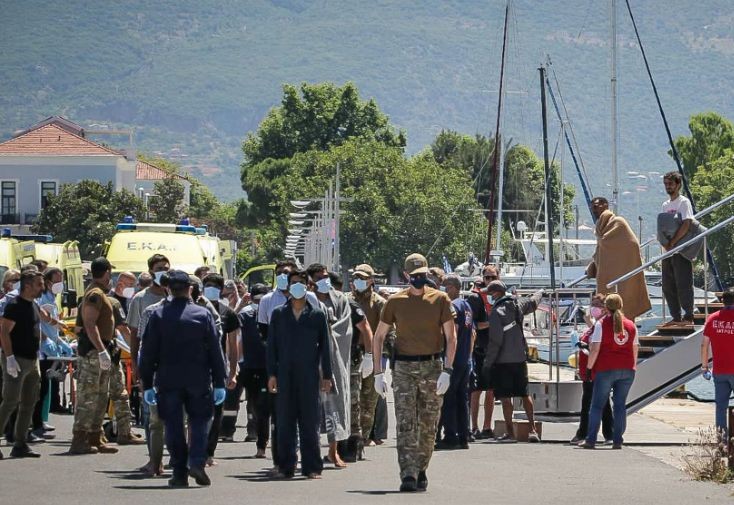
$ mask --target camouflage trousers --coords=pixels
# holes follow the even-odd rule
[[[373,428],[378,395],[374,388],[374,383],[373,374],[363,379],[359,367],[359,363],[351,365],[350,376],[350,395],[351,417],[351,434],[360,434],[367,438]]]
[[[109,391],[109,400],[114,404],[114,413],[117,424],[117,431],[118,435],[130,435],[132,416],[129,401],[129,396],[126,387],[126,381],[122,363],[117,364],[113,363],[110,370]]]
[[[101,430],[108,404],[110,385],[110,370],[105,371],[100,368],[97,350],[93,350],[83,357],[78,357],[77,366],[79,370],[73,430],[77,432],[92,432]]]
[[[397,448],[401,479],[408,477],[417,478],[418,473],[427,469],[434,448],[437,425],[440,415],[443,398],[436,393],[436,382],[442,370],[442,362],[437,360],[418,362],[396,361],[393,375],[393,385],[397,430]]]

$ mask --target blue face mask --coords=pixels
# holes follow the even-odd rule
[[[439,289],[440,291],[445,292],[447,291],[447,288],[444,286],[440,286]]]
[[[327,277],[316,282],[317,290],[320,293],[324,294],[329,293],[329,292],[331,288],[331,282],[329,278]]]
[[[276,276],[276,286],[278,290],[284,291],[288,289],[288,275],[287,273],[283,273]]]
[[[210,300],[219,300],[220,295],[221,291],[219,288],[211,286],[204,288],[203,293],[204,297],[205,297]]]
[[[364,279],[360,279],[358,278],[353,281],[354,286],[357,291],[359,292],[363,292],[367,290],[368,288],[368,281]]]
[[[306,295],[307,289],[305,284],[299,282],[293,284],[289,286],[289,291],[292,297],[296,299],[302,299]]]
[[[410,283],[414,288],[419,289],[420,289],[426,286],[429,282],[426,276],[417,276],[415,277],[410,277]]]

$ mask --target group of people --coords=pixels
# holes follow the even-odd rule
[[[211,484],[205,468],[214,464],[219,440],[233,441],[243,390],[247,400],[247,440],[256,442],[255,458],[264,458],[270,445],[273,479],[294,478],[300,456],[300,473],[311,480],[320,478],[325,461],[340,469],[361,459],[365,446],[382,444],[387,435],[387,366],[392,372],[401,492],[422,491],[428,488],[427,469],[434,450],[468,449],[472,441],[492,438],[500,442],[516,441],[513,400],[519,398],[529,423],[528,442],[540,442],[528,387],[528,350],[523,331],[523,317],[535,311],[544,294],[543,289],[527,297],[515,297],[501,279],[497,267],[487,264],[467,296],[463,296],[461,277],[429,266],[425,257],[416,253],[405,258],[403,272],[408,287],[385,297],[375,283],[375,270],[365,263],[353,268],[346,291],[340,276],[319,263],[302,270],[291,260],[276,263],[272,290],[259,283],[246,290],[245,285],[199,267],[193,276],[173,268],[165,255],[155,254],[148,259],[148,273],[119,272],[113,282],[113,265],[103,256],[91,262],[91,283],[81,297],[73,330],[60,321],[54,298],[64,290],[62,271],[39,262],[5,273],[0,304],[0,337],[3,378],[0,427],[13,445],[11,457],[39,457],[27,442],[52,436],[47,414],[55,393],[46,373],[60,357],[71,356],[75,350],[60,334],[74,331],[78,377],[70,454],[116,453],[107,437],[114,434],[117,444],[147,445],[148,461],[140,470],[151,476],[163,474],[163,444],[168,448],[173,475],[168,482],[171,487],[187,487],[191,476],[199,486]],[[584,381],[580,426],[572,442],[588,449],[595,449],[599,428],[612,448],[621,448],[626,424],[625,399],[634,379],[639,344],[634,318],[651,308],[641,272],[609,292],[606,284],[640,264],[639,243],[625,220],[613,214],[604,198],[593,199],[598,247],[587,275],[597,278],[597,294],[591,301],[587,319],[588,328],[580,340],[579,377]],[[723,356],[731,354],[730,336],[734,330],[734,290],[724,294],[725,309],[709,317],[702,352],[702,368],[709,370],[708,342],[714,349],[718,427],[724,422],[718,398],[728,398],[734,384],[734,370]],[[688,285],[690,259],[674,257],[663,265],[663,289],[676,326],[690,324],[694,315]],[[668,250],[678,245],[690,231],[692,212],[681,195],[678,174],[666,174],[665,183],[671,198],[663,208],[679,226],[663,239]],[[144,438],[131,431],[132,413],[120,355],[122,342],[129,344],[132,380],[143,400]],[[502,405],[504,432],[495,438],[492,422],[495,399]],[[114,431],[106,433],[103,426],[110,402],[114,405]],[[320,435],[327,435],[328,453],[321,457]],[[484,394],[484,423],[479,425],[480,395]]]

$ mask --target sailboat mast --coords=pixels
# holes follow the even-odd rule
[[[610,80],[611,86],[611,158],[612,180],[612,206],[615,214],[620,214],[619,203],[619,182],[617,161],[618,151],[618,129],[617,125],[618,115],[617,74],[617,7],[616,0],[611,0],[611,18],[610,22],[611,26],[611,76]]]
[[[547,260],[549,265],[550,275],[551,290],[555,290],[556,286],[555,279],[555,264],[553,246],[553,238],[552,191],[551,164],[549,159],[548,142],[547,109],[546,100],[545,77],[546,68],[541,65],[539,69],[540,77],[542,122],[545,181],[545,210],[546,236],[548,247],[548,255]],[[559,208],[563,209],[562,202]]]
[[[506,50],[508,34],[509,2],[506,5],[505,13],[500,73],[499,94],[492,163],[491,186],[490,184],[488,211],[488,225],[487,240],[485,252],[484,263],[487,264],[492,260],[490,255],[492,248],[492,228],[494,217],[494,210],[495,188],[497,184],[497,174],[502,170],[499,166],[499,152],[501,148],[500,129],[503,94],[504,74],[506,58]],[[497,246],[500,247],[502,207],[502,198],[501,194],[502,190],[500,186],[500,194],[498,209],[498,217],[497,221],[498,233]],[[500,185],[503,182],[503,178],[501,173]]]

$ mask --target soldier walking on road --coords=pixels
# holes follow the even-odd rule
[[[410,280],[410,287],[391,296],[386,303],[373,341],[374,373],[374,384],[378,394],[385,395],[387,388],[379,357],[382,351],[382,344],[392,325],[396,325],[396,332],[393,380],[397,426],[397,447],[401,481],[400,492],[425,491],[428,485],[426,472],[434,447],[437,426],[442,404],[442,396],[449,388],[456,345],[456,336],[451,301],[445,293],[427,286],[428,263],[421,254],[412,254],[405,259],[404,269]],[[443,363],[444,349],[446,361]]]

